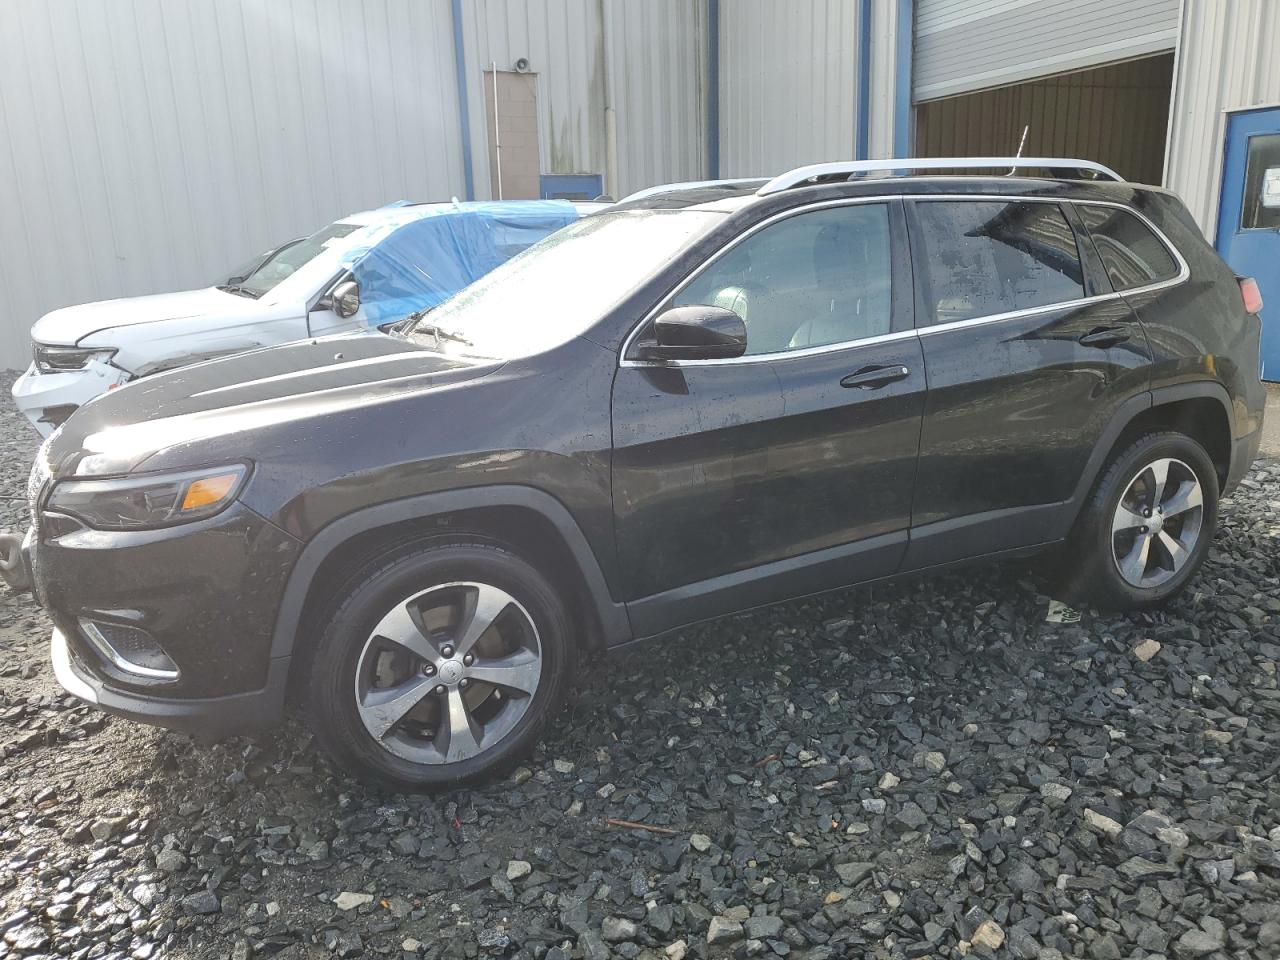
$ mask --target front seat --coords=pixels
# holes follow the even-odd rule
[[[814,242],[815,287],[824,295],[815,298],[813,315],[799,326],[788,345],[793,349],[821,346],[860,339],[887,331],[889,326],[890,294],[889,278],[881,266],[873,264],[869,239],[848,226],[829,224],[820,230]]]

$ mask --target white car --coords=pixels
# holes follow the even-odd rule
[[[305,238],[295,239],[251,259],[215,287],[89,303],[53,310],[32,326],[33,362],[12,387],[16,403],[42,436],[48,436],[82,404],[133,379],[201,360],[308,337],[378,328],[434,306],[541,238],[607,203],[548,200],[462,203],[396,204],[346,217]]]

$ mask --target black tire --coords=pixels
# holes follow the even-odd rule
[[[1161,605],[1182,591],[1198,570],[1210,547],[1216,523],[1219,489],[1217,472],[1209,455],[1197,441],[1181,433],[1169,431],[1144,434],[1123,447],[1110,459],[1080,514],[1063,550],[1057,581],[1067,599],[1109,610],[1141,610]],[[1150,586],[1137,586],[1122,575],[1116,551],[1125,552],[1125,533],[1112,534],[1112,523],[1123,498],[1132,491],[1131,485],[1149,464],[1171,459],[1190,469],[1200,486],[1201,502],[1198,528],[1193,545],[1179,567],[1162,547],[1154,565],[1167,561],[1170,572],[1156,571],[1167,579]]]
[[[398,789],[429,791],[463,786],[503,774],[531,751],[547,723],[563,703],[572,675],[574,655],[565,603],[548,580],[523,559],[496,543],[454,539],[422,542],[401,546],[371,563],[349,581],[326,618],[308,678],[308,713],[320,744],[338,766],[362,780]],[[451,762],[413,762],[395,753],[365,727],[357,701],[357,672],[362,669],[364,646],[384,616],[414,594],[460,581],[491,585],[508,594],[534,625],[540,647],[541,669],[537,687],[517,721],[494,743],[473,756]]]

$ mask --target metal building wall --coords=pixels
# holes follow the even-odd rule
[[[604,3],[611,4],[613,24],[612,53],[616,98],[619,183],[614,192],[620,196],[655,183],[706,177],[705,97],[706,5],[704,0],[644,0],[469,0],[464,5],[466,69],[477,196],[488,199],[489,169],[483,99],[493,94],[483,83],[483,72],[496,62],[497,70],[511,70],[518,58],[527,58],[537,78],[539,148],[543,173],[606,173]]]
[[[1164,184],[1180,194],[1208,237],[1214,237],[1220,195],[1226,111],[1280,104],[1280,5],[1273,0],[1185,0],[1175,71],[1174,93]]]
[[[853,158],[856,119],[856,63],[858,47],[857,1],[853,0],[732,0],[721,4],[720,37],[720,172],[725,178],[771,174],[813,161]]]
[[[914,99],[919,101],[1012,83],[1173,49],[1178,33],[1179,0],[949,0],[916,0]]]
[[[312,231],[343,214],[399,198],[438,199],[462,193],[463,177],[448,0],[218,0],[7,0],[4,12],[5,55],[0,58],[0,284],[0,369],[26,365],[29,327],[40,314],[65,304],[208,284],[216,274],[273,243]]]
[[[654,184],[703,179],[708,176],[707,109],[708,64],[707,5],[705,0],[658,0],[609,0],[614,10],[614,63],[618,124],[620,196]]]
[[[917,128],[915,146],[918,157],[1010,155],[1016,154],[1025,128],[1027,135],[1023,155],[1081,157],[1102,162],[1133,182],[1159,184],[1162,178],[1174,56],[1160,55],[917,104],[915,109]]]

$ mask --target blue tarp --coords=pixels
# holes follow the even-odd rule
[[[499,201],[399,207],[388,211],[386,221],[366,228],[369,233],[342,258],[360,287],[361,312],[367,325],[374,327],[399,320],[414,312],[437,305],[547,235],[578,219],[576,208],[568,201],[549,200],[545,201]]]

